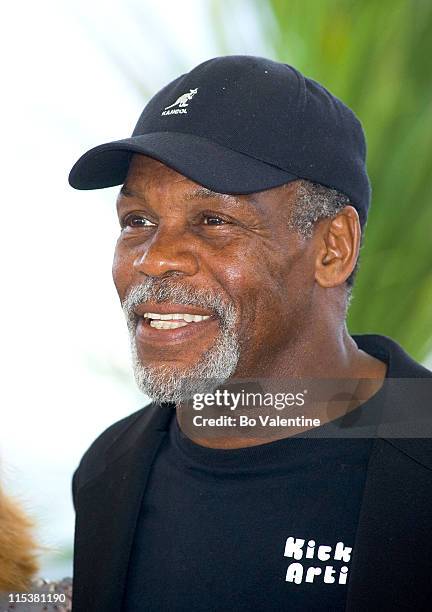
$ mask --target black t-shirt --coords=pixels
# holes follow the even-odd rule
[[[372,441],[368,439],[315,439],[296,436],[253,447],[226,450],[206,448],[194,443],[180,431],[177,420],[173,417],[170,432],[161,447],[151,473],[138,522],[129,569],[124,610],[128,612],[147,611],[239,611],[244,610],[341,611],[345,609],[346,595],[368,459]]]
[[[175,417],[171,421],[170,431],[163,441],[151,471],[137,525],[129,567],[124,604],[125,612],[154,611],[262,611],[285,610],[295,612],[338,612],[345,609],[356,536],[370,452],[386,399],[386,384],[376,394],[348,415],[303,434],[252,447],[226,450],[207,448],[194,443],[182,433]],[[378,336],[363,336],[361,348],[388,364],[386,382],[403,374],[394,362],[391,347],[386,350]],[[353,426],[350,439],[341,437],[341,428]]]

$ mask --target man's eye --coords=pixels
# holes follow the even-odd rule
[[[126,216],[122,223],[122,228],[130,227],[133,228],[149,227],[153,227],[156,225],[150,221],[146,218],[140,215],[136,214],[131,214]]]
[[[213,215],[206,215],[204,218],[204,224],[209,225],[215,226],[225,224],[226,222],[225,220],[217,216]]]

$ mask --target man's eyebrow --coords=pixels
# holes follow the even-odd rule
[[[216,192],[204,187],[200,187],[193,191],[186,194],[183,198],[187,201],[199,199],[221,199],[225,201],[235,199],[237,199],[236,196]],[[134,197],[142,199],[145,199],[145,195],[139,192],[135,191],[124,184],[120,190],[120,194],[125,197]]]
[[[219,193],[202,186],[184,195],[183,198],[186,201],[192,201],[210,199],[215,199],[231,205],[240,203],[239,199],[236,195]],[[120,190],[119,195],[126,197],[137,198],[146,201],[145,194],[138,191],[136,191],[124,184]]]

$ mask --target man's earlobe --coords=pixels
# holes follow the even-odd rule
[[[326,288],[335,287],[344,283],[354,269],[359,254],[361,233],[359,218],[356,209],[351,206],[346,206],[336,217],[324,221],[319,229],[320,239],[315,268],[315,278],[319,285]]]

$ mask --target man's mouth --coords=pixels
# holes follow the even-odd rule
[[[209,319],[211,315],[204,315],[189,313],[171,313],[145,312],[142,316],[145,323],[156,329],[162,330],[175,329],[202,322]]]
[[[218,318],[214,312],[208,309],[192,305],[146,302],[136,306],[134,310],[137,326],[137,336],[141,341],[153,343],[161,341],[165,343],[192,341],[206,333],[214,326],[218,324]]]

